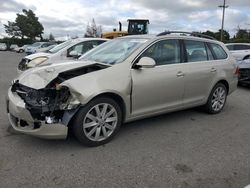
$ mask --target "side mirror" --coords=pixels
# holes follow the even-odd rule
[[[70,57],[77,58],[80,56],[77,51],[74,51],[74,50],[70,52],[69,55]]]
[[[149,57],[142,57],[136,65],[135,67],[140,68],[151,68],[155,67],[156,63],[155,60]]]

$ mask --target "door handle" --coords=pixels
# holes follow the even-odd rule
[[[215,68],[211,68],[210,72],[216,72],[218,70]]]
[[[181,71],[180,71],[178,72],[177,72],[176,76],[179,77],[184,77],[185,74]]]

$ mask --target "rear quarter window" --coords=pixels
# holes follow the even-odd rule
[[[228,55],[227,54],[223,48],[218,44],[212,43],[209,44],[209,45],[215,56],[215,59],[226,59]]]

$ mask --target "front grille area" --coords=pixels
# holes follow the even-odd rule
[[[60,108],[62,104],[66,103],[70,95],[69,90],[67,87],[61,87],[59,91],[55,88],[52,88],[34,89],[27,86],[20,84],[17,79],[13,84],[11,88],[11,91],[17,93],[20,97],[25,103],[25,108],[30,111],[31,114],[34,119],[43,120],[45,116],[51,115],[52,113],[56,116],[61,116],[62,112]]]

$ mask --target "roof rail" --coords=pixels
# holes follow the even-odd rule
[[[196,32],[191,32],[177,31],[167,31],[157,34],[157,36],[162,36],[174,33],[185,34],[183,35],[188,34],[191,36],[199,37],[204,38],[215,40],[218,40],[214,38],[214,37],[203,34]]]

